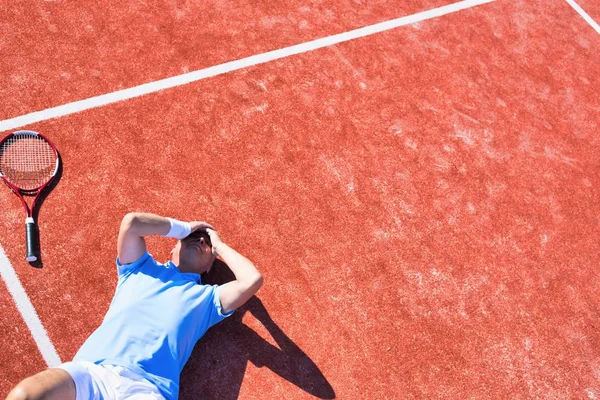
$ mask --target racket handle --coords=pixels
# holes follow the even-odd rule
[[[26,260],[29,262],[34,262],[38,260],[37,253],[37,233],[35,223],[32,217],[28,217],[26,220],[26,241],[27,253]]]

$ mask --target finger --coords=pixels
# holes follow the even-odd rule
[[[210,224],[203,221],[194,221],[192,224],[192,232],[194,232],[200,230],[206,230],[209,228],[214,230],[214,227]]]
[[[214,226],[213,226],[209,223],[204,221],[200,221],[198,222],[199,226],[200,226],[205,229],[208,228],[213,229],[214,231]]]
[[[194,232],[198,230],[203,227],[201,225],[195,222],[191,222],[193,223],[190,223],[191,227],[191,231]]]

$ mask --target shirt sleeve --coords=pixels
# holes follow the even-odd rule
[[[127,264],[121,264],[118,256],[116,259],[116,264],[119,278],[125,278],[140,268],[146,261],[150,256],[147,250],[139,259],[131,263]]]
[[[234,310],[228,313],[223,313],[222,306],[220,300],[220,285],[213,285],[212,288],[213,298],[212,305],[215,311],[210,313],[211,317],[209,322],[209,326],[212,326],[226,318],[232,315],[236,311]]]

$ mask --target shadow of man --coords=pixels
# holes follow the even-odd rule
[[[231,316],[211,329],[206,334],[197,344],[181,376],[180,389],[180,400],[200,399],[238,399],[248,360],[258,367],[266,367],[288,381],[314,396],[324,399],[335,399],[335,392],[314,362],[277,326],[258,297],[254,296]],[[203,276],[203,284],[222,284],[234,279],[233,274],[225,264],[217,260],[210,273]],[[246,312],[250,312],[267,330],[279,348],[273,346],[241,321]],[[265,392],[265,398],[270,397]]]

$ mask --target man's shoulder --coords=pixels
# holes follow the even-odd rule
[[[118,271],[119,277],[126,277],[137,271],[143,269],[145,270],[159,268],[157,267],[163,268],[166,266],[156,261],[152,255],[146,251],[140,258],[133,262],[125,264],[121,263],[118,257],[116,259],[116,266]]]

